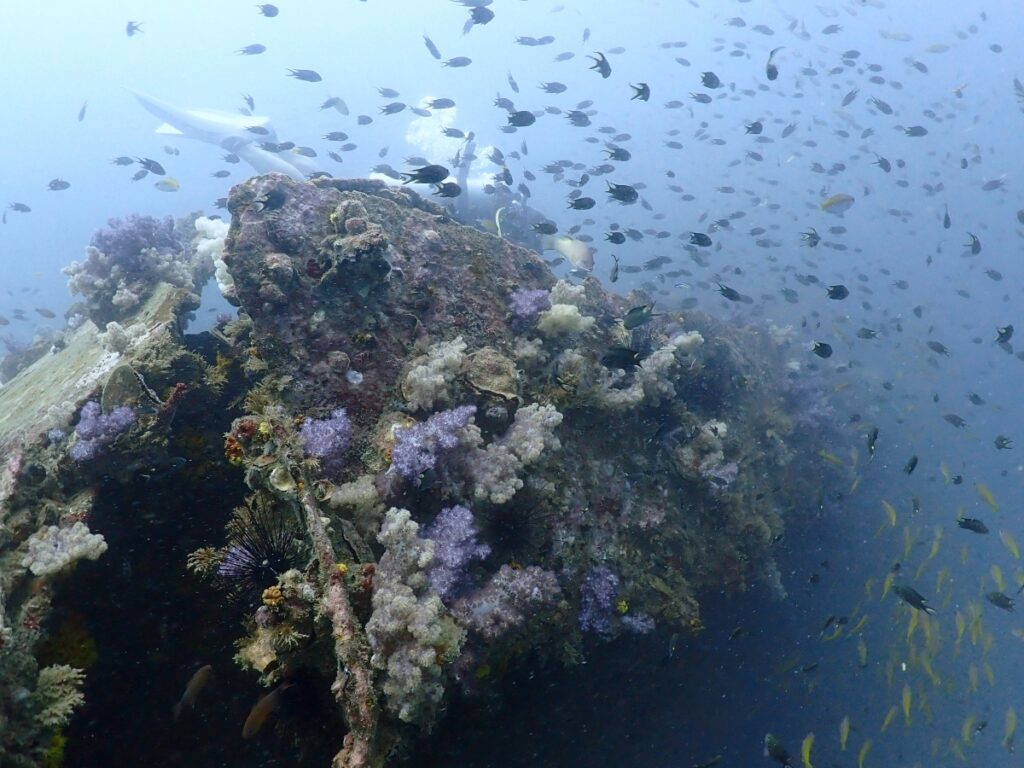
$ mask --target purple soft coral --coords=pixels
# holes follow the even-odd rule
[[[510,298],[510,311],[519,318],[530,318],[540,312],[551,308],[549,291],[543,289],[533,290],[520,289],[513,292]]]
[[[425,421],[408,428],[395,430],[395,441],[392,451],[392,470],[409,480],[418,478],[421,474],[434,468],[437,462],[438,454],[455,448],[459,445],[458,431],[466,427],[476,412],[476,406],[468,405],[436,413]]]
[[[109,444],[122,432],[129,428],[135,421],[135,413],[127,406],[122,406],[104,415],[98,402],[90,401],[83,406],[75,432],[76,440],[69,450],[70,457],[78,463],[94,459],[101,455],[105,447]]]
[[[160,219],[145,215],[131,214],[123,219],[119,218],[108,219],[108,227],[97,231],[92,237],[91,245],[114,259],[117,263],[134,263],[144,249],[152,248],[164,252],[180,250],[181,245],[174,231],[174,222],[170,216]]]
[[[491,552],[490,546],[477,542],[477,531],[472,512],[464,506],[458,505],[442,509],[433,522],[423,528],[420,537],[434,541],[434,559],[427,573],[429,583],[445,602],[456,596],[467,579],[467,569],[471,561],[485,559]]]
[[[327,472],[334,472],[342,464],[352,436],[352,425],[343,407],[333,410],[330,419],[315,420],[307,417],[301,428],[300,433],[307,454],[320,459],[321,465]]]
[[[612,604],[618,590],[619,579],[607,566],[595,566],[590,569],[581,587],[581,608],[579,616],[579,623],[582,630],[604,635],[610,634],[611,626]]]

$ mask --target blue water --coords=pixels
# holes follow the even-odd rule
[[[996,450],[996,435],[1022,439],[1021,358],[993,342],[998,327],[1021,321],[1020,108],[1014,92],[1024,21],[1016,4],[825,2],[493,2],[494,20],[462,34],[468,8],[443,0],[281,1],[277,18],[263,18],[249,1],[207,3],[9,3],[0,30],[6,68],[0,202],[28,204],[32,213],[9,212],[0,232],[0,315],[27,312],[0,331],[13,345],[60,326],[69,297],[61,273],[110,215],[216,213],[215,202],[252,169],[222,163],[223,152],[208,144],[156,135],[157,121],[125,89],[134,88],[176,105],[234,111],[250,93],[258,114],[272,117],[279,137],[316,149],[318,167],[336,175],[365,176],[374,165],[420,155],[444,164],[462,145],[439,134],[442,125],[475,132],[480,158],[489,144],[503,150],[516,186],[532,171],[529,203],[567,230],[578,223],[597,245],[595,274],[609,281],[615,254],[626,268],[663,255],[690,274],[660,279],[657,271],[622,272],[615,289],[645,288],[667,309],[694,297],[705,311],[744,322],[792,327],[793,359],[821,371],[852,405],[858,455],[839,454],[858,487],[825,501],[819,518],[782,541],[779,560],[789,599],[776,603],[761,586],[742,596],[704,597],[707,630],[664,664],[668,637],[640,640],[632,665],[602,648],[575,679],[598,682],[564,724],[538,704],[540,742],[509,764],[549,751],[560,765],[691,765],[722,753],[732,765],[756,764],[766,730],[778,734],[798,761],[800,741],[813,731],[815,765],[854,765],[864,739],[874,740],[865,765],[952,765],[957,743],[973,764],[1009,764],[1002,740],[1006,708],[1024,709],[1016,688],[1024,646],[1011,633],[1016,618],[989,605],[982,595],[996,588],[989,567],[1000,565],[1012,595],[1023,569],[996,534],[1001,529],[1023,541],[1020,449]],[[937,606],[932,680],[906,640],[909,611],[891,595],[879,602],[883,579],[896,561],[903,576]],[[622,133],[633,158],[582,188],[599,202],[591,211],[566,211],[569,186],[541,170],[558,159],[583,164],[564,176],[574,180],[602,163],[609,136]],[[534,125],[505,134],[506,113],[492,104],[498,94],[529,111],[593,101],[590,127],[572,127],[561,114],[542,114]],[[181,187],[166,193],[109,161],[120,154],[158,159]],[[856,638],[818,639],[822,624],[831,615],[851,617],[846,629],[867,613],[868,666],[858,666]],[[429,119],[379,113],[381,105],[444,97],[458,105]],[[955,613],[968,615],[973,602],[982,610],[978,646],[967,635],[954,653]],[[604,181],[638,185],[649,208],[606,200]],[[911,726],[901,711],[885,733],[879,728],[906,683],[913,693]],[[650,232],[641,243],[602,244],[612,224]],[[701,267],[683,246],[690,230],[711,234]],[[842,218],[820,211],[819,203],[838,192],[856,199]],[[469,56],[468,68],[444,68],[423,46],[426,33],[446,57]],[[330,160],[329,131],[345,131],[358,147]],[[971,745],[961,741],[961,722],[971,715],[990,723]],[[956,527],[958,512],[985,520],[992,532],[982,537]],[[717,280],[751,296],[752,303],[728,303],[713,292]],[[613,70],[606,80],[588,68],[593,52],[604,51]],[[864,435],[872,424],[880,428],[877,456],[869,463]],[[307,83],[287,77],[288,68],[316,69],[323,82]],[[839,751],[839,722],[847,714],[854,726],[846,753]],[[829,301],[822,286],[842,283],[852,291],[845,301]],[[834,356],[820,361],[806,349],[813,340],[832,344]],[[823,238],[816,250],[801,246],[800,233],[814,226]],[[777,81],[764,76],[769,52],[780,45]],[[650,102],[631,100],[630,82],[650,84]],[[983,483],[1000,503],[997,513],[979,496],[974,484]],[[349,116],[319,106],[335,95],[345,100]],[[899,511],[896,527],[884,526],[883,499]],[[256,42],[268,47],[264,54],[242,57],[234,51]],[[724,88],[702,88],[704,71],[716,72]],[[553,35],[552,44],[528,47],[515,40]],[[567,91],[549,96],[537,84],[563,82]],[[968,254],[969,231],[981,239],[981,254]],[[45,189],[54,177],[72,183],[65,192]],[[857,339],[860,327],[878,330],[879,340]],[[500,170],[480,159],[474,177]],[[901,128],[919,125],[928,135],[909,138]],[[142,21],[141,34],[125,35],[128,20]],[[883,99],[895,113],[884,115],[868,98]],[[949,347],[948,358],[926,347],[929,340]],[[943,420],[950,413],[967,420],[963,430]],[[912,476],[902,470],[912,454],[920,458]],[[743,126],[762,121],[761,142]],[[877,154],[891,161],[890,174],[874,164]],[[946,484],[940,464],[964,482]],[[53,321],[37,316],[36,306],[56,311]],[[784,287],[798,292],[796,304],[783,300]],[[690,99],[701,91],[713,96],[709,105]],[[729,229],[709,226],[733,215]],[[939,553],[927,559],[940,530]]]

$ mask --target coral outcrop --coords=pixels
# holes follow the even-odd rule
[[[169,594],[189,594],[190,606],[172,622],[228,647],[251,687],[222,686],[209,697],[258,700],[242,734],[255,739],[273,727],[295,733],[339,768],[381,766],[435,726],[449,696],[472,696],[501,683],[489,672],[544,655],[575,664],[590,644],[660,629],[685,636],[701,631],[701,599],[760,581],[780,588],[771,549],[784,527],[783,509],[797,514],[819,492],[807,468],[830,425],[790,412],[783,351],[757,329],[727,327],[702,314],[663,312],[628,330],[621,319],[643,300],[610,295],[593,277],[576,284],[557,279],[534,251],[454,222],[448,211],[405,189],[322,177],[306,183],[270,173],[238,185],[229,197],[230,229],[202,219],[181,263],[216,262],[217,281],[240,312],[207,334],[189,338],[171,321],[158,326],[117,297],[129,290],[145,308],[162,297],[183,316],[196,281],[124,282],[98,258],[73,270],[89,293],[93,319],[150,329],[114,348],[103,348],[96,327],[83,327],[81,345],[97,348],[93,373],[60,390],[60,408],[38,410],[32,423],[18,422],[0,487],[0,734],[18,722],[21,736],[0,740],[0,754],[36,767],[79,699],[77,669],[66,656],[39,661],[47,621],[78,584],[121,578],[103,563],[147,548],[172,551],[176,557],[153,578]],[[170,488],[166,502],[129,525],[109,497]],[[321,708],[315,731],[292,713],[301,703]],[[0,393],[0,414],[18,397],[18,379]],[[185,507],[190,486],[219,501]],[[174,660],[183,685],[198,653]],[[103,443],[87,457],[74,447],[101,435]],[[85,701],[91,707],[92,682],[103,673],[86,669]],[[151,583],[120,582],[122,590],[153,588]],[[75,718],[70,719],[67,748],[75,749]],[[60,440],[77,420],[78,437]],[[188,713],[209,705],[197,697]]]

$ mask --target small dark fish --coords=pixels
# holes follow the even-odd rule
[[[626,238],[625,234],[618,231],[613,232],[605,233],[605,240],[612,243],[617,245],[625,243]]]
[[[993,605],[1005,611],[1012,612],[1015,604],[1015,600],[1004,593],[1000,591],[993,591],[985,594],[986,599]]]
[[[144,178],[149,175],[149,171],[144,168],[137,171],[132,177],[132,181],[138,181]]]
[[[994,443],[995,447],[999,450],[1009,450],[1013,448],[1013,440],[1003,435],[1000,435],[995,438]]]
[[[967,426],[967,422],[962,418],[954,414],[947,414],[941,418],[958,429],[963,429]]]
[[[47,188],[51,191],[62,191],[67,189],[71,186],[69,182],[59,178],[55,178],[49,182]]]
[[[134,35],[142,32],[141,27],[143,22],[128,21],[125,28],[126,35],[129,37],[133,37]]]
[[[323,79],[320,74],[313,70],[303,69],[289,69],[289,76],[305,82],[319,82]]]
[[[427,105],[430,109],[435,109],[439,110],[444,109],[449,109],[455,107],[456,105],[455,101],[449,98],[437,98],[439,99],[434,99],[428,102]]]
[[[868,434],[867,447],[869,455],[869,458],[873,458],[876,451],[877,440],[879,435],[879,430],[877,427],[873,427]]]
[[[827,295],[829,299],[836,300],[842,300],[848,297],[850,293],[846,286],[839,284],[827,287]]]
[[[982,247],[979,238],[971,232],[967,232],[970,239],[969,243],[963,245],[964,247],[968,247],[972,255],[976,255],[980,254]]]
[[[783,766],[789,768],[792,764],[791,759],[783,744],[772,733],[766,733],[764,743],[764,756],[773,760]]]
[[[255,135],[265,136],[270,134],[270,130],[263,126],[255,125],[253,126],[249,126],[245,128],[246,131]]]
[[[595,62],[589,69],[599,72],[604,79],[607,79],[611,74],[611,68],[610,64],[602,53],[596,52],[594,56],[587,56]]]
[[[147,171],[156,175],[165,175],[165,171],[162,165],[156,161],[148,158],[136,158],[136,161]]]
[[[713,72],[709,71],[707,72],[703,72],[701,76],[701,80],[704,87],[712,89],[716,89],[722,87],[722,83],[718,76]]]
[[[625,205],[635,203],[639,196],[638,191],[632,186],[607,182],[607,193],[609,197]]]
[[[948,357],[950,356],[950,350],[943,343],[936,341],[930,341],[926,344],[933,352]]]
[[[517,82],[510,72],[507,75],[507,81],[510,87],[515,93],[519,93],[520,91],[519,87]]]
[[[737,302],[742,300],[742,295],[736,290],[721,283],[717,283],[718,287],[718,291],[726,300]]]
[[[441,184],[450,174],[449,169],[441,165],[431,164],[402,174],[405,183]]]
[[[976,393],[972,392],[967,395],[968,400],[973,404],[979,406],[984,405],[986,401],[979,395]]]
[[[280,703],[281,693],[292,685],[291,683],[284,683],[262,697],[255,703],[245,721],[242,733],[243,739],[250,739],[257,734],[267,719],[278,707]]]
[[[588,210],[594,207],[596,201],[592,198],[583,196],[585,197],[579,197],[569,201],[568,208],[576,210]]]
[[[267,49],[265,45],[259,44],[250,44],[236,51],[237,54],[242,55],[256,55],[264,53]]]
[[[363,126],[371,124],[373,122],[373,118],[367,115],[359,115],[357,118],[357,124]]]
[[[649,101],[651,93],[649,85],[646,83],[640,83],[636,85],[630,84],[630,88],[634,91],[633,95],[631,96],[631,100]]]
[[[485,25],[495,18],[495,13],[484,5],[476,5],[470,12],[470,19],[468,23],[470,27],[473,25]]]
[[[832,346],[825,342],[815,341],[812,348],[813,353],[823,359],[826,359],[832,356],[833,352]]]
[[[888,173],[891,171],[891,164],[889,160],[882,156],[876,154],[876,160],[873,164],[877,165],[883,172]]]
[[[934,614],[935,610],[927,605],[926,599],[912,587],[901,585],[897,585],[893,587],[894,593],[910,606],[929,614]]]
[[[212,177],[217,178],[226,178],[230,176],[230,172],[226,170],[219,170],[211,174]]]
[[[621,369],[630,372],[636,369],[640,365],[642,358],[641,353],[628,347],[620,346],[610,346],[601,359],[601,364],[607,368],[614,370]]]
[[[819,244],[821,239],[820,236],[813,227],[806,232],[801,232],[801,238],[805,246],[813,248]]]
[[[547,82],[539,84],[539,88],[542,89],[545,93],[552,94],[559,94],[564,92],[567,90],[567,86],[559,82]]]
[[[535,223],[531,226],[532,230],[543,235],[553,235],[557,233],[558,229],[557,225],[553,222],[549,221]]]
[[[689,238],[689,243],[701,247],[709,247],[713,244],[711,239],[706,233],[691,232]]]
[[[262,15],[269,18],[276,17],[279,13],[279,9],[275,5],[269,4],[261,4],[256,6]]]
[[[944,229],[949,229],[951,226],[951,220],[948,211],[948,206],[946,206],[944,211],[943,224]]]
[[[652,318],[656,316],[653,312],[654,303],[634,307],[628,310],[623,320],[623,325],[626,330],[632,330],[649,322]]]
[[[905,135],[909,137],[922,137],[928,134],[927,129],[922,126],[912,126],[904,129]]]
[[[35,311],[42,317],[48,319],[52,319],[56,317],[56,313],[48,308],[35,308]]]
[[[380,108],[380,114],[387,115],[393,115],[402,112],[407,106],[402,102],[392,102],[386,105],[385,105]]]
[[[745,130],[746,134],[756,135],[760,135],[763,130],[763,125],[761,121],[755,121],[745,126]]]
[[[918,455],[913,455],[907,462],[904,467],[903,470],[907,475],[911,475],[914,471],[918,463]]]
[[[446,182],[438,185],[434,194],[437,196],[445,198],[453,198],[459,196],[462,192],[462,188],[457,183],[451,182]]]
[[[961,517],[956,520],[959,527],[979,534],[985,534],[989,533],[989,529],[987,527],[981,520],[975,518]]]
[[[1008,343],[1014,335],[1014,328],[1012,324],[1005,325],[1007,326],[997,328],[997,336],[995,340],[996,343]]]
[[[88,101],[84,101],[78,113],[77,118],[78,122],[82,122],[85,118],[88,104]]]
[[[472,62],[471,58],[463,56],[457,56],[459,57],[454,57],[443,62],[443,66],[451,68],[461,68],[469,66]]]
[[[125,166],[132,165],[135,161],[132,157],[124,156],[120,156],[111,160],[111,164],[121,166]]]
[[[783,49],[783,47],[778,47],[770,51],[769,57],[766,66],[766,75],[769,81],[773,81],[777,79],[779,74],[778,68],[774,62],[774,57],[777,52]]]
[[[845,107],[852,103],[856,98],[859,93],[859,89],[855,88],[849,92],[845,95],[841,102],[841,107]]]
[[[424,43],[432,57],[436,60],[441,60],[442,56],[438,48],[428,36],[424,35],[423,37]]]
[[[870,340],[879,338],[879,331],[863,327],[856,332],[857,337],[861,339]]]
[[[528,127],[536,122],[536,117],[532,112],[525,110],[521,110],[513,113],[508,116],[508,125],[518,127]]]
[[[205,665],[197,670],[193,675],[188,682],[180,700],[174,706],[173,711],[173,715],[175,722],[179,720],[184,709],[193,707],[200,693],[204,689],[210,678],[213,670],[211,665]]]

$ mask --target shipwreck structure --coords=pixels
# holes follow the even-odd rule
[[[69,272],[84,321],[0,390],[0,762],[14,766],[137,764],[160,737],[169,765],[203,759],[242,765],[254,754],[289,756],[289,765],[380,766],[395,762],[443,716],[445,700],[497,691],[510,664],[577,664],[589,642],[612,642],[633,632],[699,633],[701,595],[762,583],[783,594],[771,551],[786,522],[819,496],[820,464],[813,457],[833,428],[819,395],[786,364],[794,351],[762,330],[726,326],[699,312],[655,314],[639,299],[611,295],[592,277],[577,284],[557,278],[534,251],[455,222],[448,211],[403,188],[327,178],[304,182],[271,173],[238,185],[229,196],[230,223],[199,217],[172,228],[140,219],[116,223]],[[200,286],[212,275],[239,312],[199,335],[184,331]]]

